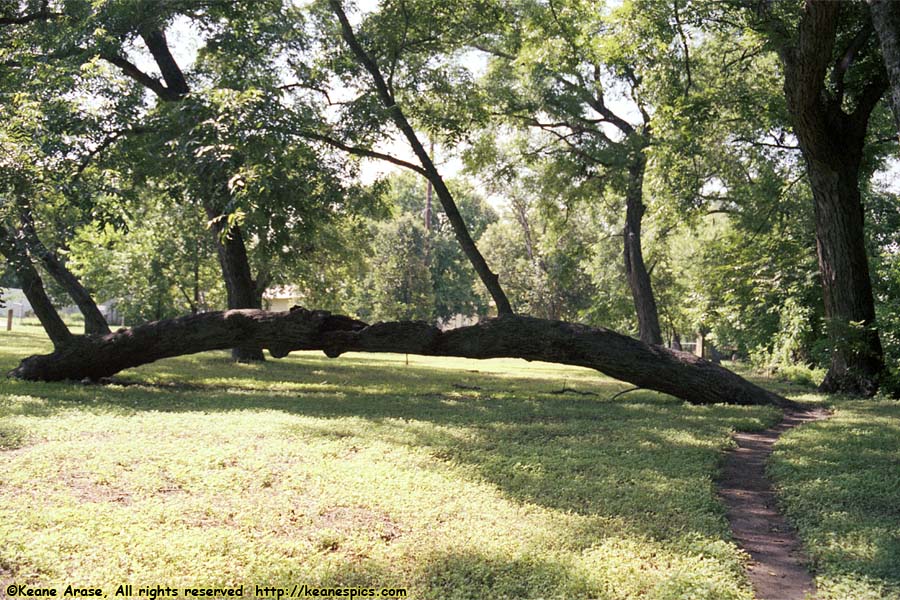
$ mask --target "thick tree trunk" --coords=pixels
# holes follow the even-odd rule
[[[825,308],[832,345],[831,365],[821,386],[823,391],[834,392],[839,391],[870,396],[877,391],[879,374],[883,368],[883,353],[875,322],[875,310],[864,239],[864,215],[858,187],[858,168],[848,167],[843,171],[812,159],[809,163],[809,174],[814,196],[818,261],[823,285]]]
[[[849,45],[838,62],[832,60],[842,3],[823,0],[807,0],[795,40],[783,44],[778,51],[784,65],[784,89],[791,120],[807,165],[814,201],[818,258],[832,350],[830,367],[821,386],[822,391],[869,395],[877,391],[883,364],[883,352],[875,322],[874,302],[864,241],[864,220],[859,188],[860,169],[869,117],[887,88],[886,78],[874,77],[856,94],[853,113],[844,112],[845,77],[865,39],[865,30]],[[830,68],[833,90],[825,87],[826,73]]]
[[[883,369],[883,352],[876,326],[874,303],[865,244],[864,215],[859,188],[860,167],[868,116],[846,115],[834,104],[827,105],[803,103],[789,93],[789,104],[795,131],[805,158],[813,194],[818,259],[831,347],[831,363],[820,389],[828,393],[840,392],[870,397],[878,391],[880,373]]]
[[[883,58],[891,86],[891,103],[897,131],[900,136],[900,3],[895,0],[867,0],[869,5],[873,24],[880,40]]]
[[[44,289],[42,280],[30,259],[24,244],[17,234],[0,225],[0,254],[3,254],[12,267],[33,310],[55,347],[59,349],[65,346],[74,339],[71,333],[52,304]]]
[[[295,350],[322,350],[332,358],[349,351],[386,352],[477,358],[514,357],[588,367],[641,387],[667,393],[697,404],[717,403],[791,405],[788,400],[752,384],[733,373],[692,355],[646,344],[613,331],[569,323],[509,315],[444,332],[424,322],[397,322],[368,325],[347,317],[297,308],[287,313],[250,310],[202,313],[121,330],[102,338],[79,337],[52,354],[28,357],[10,375],[30,380],[57,380],[108,377],[122,370],[164,358],[210,350],[229,348],[244,343],[268,348],[274,357],[282,357]]]
[[[207,206],[206,212],[213,225],[216,241],[217,254],[226,286],[228,309],[261,309],[261,294],[252,275],[241,230],[236,227],[228,228],[227,221],[212,208]],[[232,348],[232,357],[235,361],[244,362],[263,361],[264,357],[262,348],[251,344],[243,344]]]
[[[46,247],[37,235],[30,210],[27,206],[21,206],[22,230],[25,243],[32,254],[38,258],[46,271],[66,292],[78,307],[84,318],[85,333],[89,335],[104,335],[110,333],[108,323],[91,296],[78,279],[67,267],[57,255]]]
[[[642,200],[643,181],[646,164],[646,159],[642,152],[638,151],[629,168],[629,178],[626,194],[626,217],[624,231],[624,258],[626,274],[631,291],[638,321],[640,339],[647,344],[663,344],[657,306],[652,289],[650,277],[643,259],[641,236],[642,218],[646,209]]]

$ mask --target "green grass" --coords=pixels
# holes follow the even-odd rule
[[[900,403],[895,400],[838,399],[833,400],[834,416],[827,421],[790,432],[777,445],[769,471],[781,491],[782,504],[790,520],[797,525],[814,561],[823,600],[857,600],[881,598],[900,598]]]
[[[816,575],[819,600],[851,600],[900,599],[900,401],[884,398],[864,399],[816,394],[810,386],[791,381],[765,379],[756,381],[783,395],[804,403],[827,405],[833,413],[829,419],[789,431],[777,442],[768,471],[778,494],[779,504],[799,533]],[[739,369],[742,375],[749,376],[748,369]]]
[[[113,586],[230,584],[407,587],[412,598],[557,598],[752,599],[742,568],[745,556],[732,544],[713,481],[732,429],[764,429],[778,418],[772,409],[728,406],[696,407],[655,393],[635,392],[607,401],[625,386],[587,370],[513,360],[478,361],[414,357],[352,354],[333,361],[312,352],[253,366],[231,364],[223,352],[167,360],[122,373],[112,386],[0,381],[0,582]],[[808,462],[817,456],[821,424],[786,438],[775,471],[799,517],[827,510],[802,504],[822,491],[806,487]],[[856,564],[816,557],[822,583],[835,590],[861,582],[889,598],[898,577],[898,552]],[[50,348],[39,330],[0,331],[0,370],[9,371],[23,355]],[[859,549],[896,538],[898,515],[878,516],[886,537],[868,537],[872,521],[846,522]],[[900,437],[884,403],[885,418],[867,425],[895,443],[882,462],[847,467],[848,478],[860,471],[888,468]],[[596,396],[551,393],[564,387],[594,392]],[[843,473],[838,443],[831,473]],[[835,475],[836,484],[854,484]]]

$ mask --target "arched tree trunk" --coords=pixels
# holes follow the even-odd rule
[[[650,345],[606,329],[528,317],[510,315],[481,321],[477,325],[445,331],[423,322],[397,322],[368,325],[348,317],[296,308],[288,312],[241,310],[205,313],[147,324],[101,337],[79,337],[50,355],[26,357],[11,375],[30,380],[57,380],[108,377],[124,369],[169,357],[245,344],[267,348],[274,357],[282,357],[295,350],[321,350],[332,358],[349,351],[384,352],[475,358],[513,357],[588,367],[643,388],[660,391],[700,405],[709,403],[791,405],[790,401],[765,390],[712,363],[692,355]]]

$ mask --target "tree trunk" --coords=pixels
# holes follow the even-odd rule
[[[853,113],[844,112],[845,78],[858,53],[859,45],[852,42],[835,65],[832,57],[843,3],[821,0],[807,0],[795,38],[780,45],[779,52],[784,68],[784,90],[792,123],[805,159],[813,193],[818,257],[832,350],[830,367],[821,386],[822,391],[869,395],[877,391],[883,364],[883,352],[875,322],[875,311],[864,240],[864,219],[859,187],[860,169],[869,117],[888,86],[884,75],[873,77],[855,95]],[[833,88],[826,88],[825,82],[828,69]],[[856,37],[864,42],[865,29]]]
[[[789,94],[789,105],[795,130],[807,164],[807,169],[813,194],[818,261],[831,348],[830,366],[820,389],[829,393],[839,392],[868,396],[874,395],[878,391],[880,373],[883,369],[883,352],[876,326],[874,302],[865,245],[864,215],[859,188],[860,167],[868,116],[846,115],[837,105],[803,104]]]
[[[0,225],[0,254],[4,255],[12,267],[33,310],[54,346],[57,350],[65,346],[74,339],[71,333],[54,307],[44,289],[42,280],[30,259],[24,244],[17,234],[13,233],[4,226]]]
[[[79,337],[52,354],[26,357],[10,375],[31,380],[100,379],[126,369],[169,357],[231,347],[246,342],[269,349],[272,355],[280,358],[295,350],[322,350],[332,358],[349,351],[384,352],[475,358],[514,357],[588,367],[641,387],[667,393],[699,405],[710,403],[792,405],[790,401],[756,386],[733,373],[689,354],[650,345],[606,329],[513,315],[484,320],[473,326],[444,331],[424,322],[394,322],[369,325],[345,316],[296,308],[288,312],[241,310],[205,313],[151,323],[128,330],[120,330],[103,338]]]
[[[895,0],[867,0],[869,5],[873,24],[880,40],[883,58],[889,78],[891,86],[892,109],[898,134],[900,136],[900,4]]]
[[[376,62],[366,51],[357,38],[339,0],[329,0],[332,11],[339,20],[343,38],[358,61],[372,77],[379,99],[392,121],[404,136],[422,166],[422,173],[431,183],[464,254],[468,259],[494,301],[499,315],[513,314],[513,310],[496,274],[492,272],[471,236],[452,195],[438,171],[434,163],[395,99]]]
[[[808,165],[814,200],[818,259],[824,294],[825,310],[832,346],[831,365],[820,388],[827,392],[843,392],[871,396],[877,391],[879,374],[883,368],[883,351],[875,324],[875,310],[865,245],[863,209],[857,182],[859,176],[858,167],[846,166],[842,170],[812,159]]]
[[[642,201],[643,178],[646,166],[646,156],[638,149],[629,169],[629,177],[626,193],[626,216],[624,232],[624,258],[626,275],[632,294],[638,321],[640,338],[644,343],[662,345],[662,338],[657,307],[652,289],[650,278],[645,265],[642,253],[641,232],[642,218],[646,209]]]
[[[23,205],[20,208],[24,241],[31,253],[39,259],[47,272],[66,292],[78,307],[84,318],[85,333],[89,335],[104,335],[110,333],[109,325],[94,300],[78,279],[67,267],[57,255],[46,247],[37,235],[29,206]]]
[[[261,309],[261,295],[252,276],[245,244],[240,229],[236,227],[228,227],[227,220],[207,205],[206,212],[213,225],[216,241],[217,254],[226,286],[228,309]],[[254,345],[243,344],[232,348],[232,357],[235,361],[244,362],[263,361],[264,357],[262,348]]]

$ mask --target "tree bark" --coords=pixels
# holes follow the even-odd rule
[[[202,313],[121,330],[102,338],[79,337],[52,354],[27,357],[11,374],[18,378],[49,381],[108,377],[124,369],[170,357],[246,344],[268,348],[274,357],[282,357],[295,350],[321,350],[332,358],[349,351],[406,353],[434,356],[453,356],[481,359],[486,358],[513,357],[587,367],[641,387],[670,394],[696,404],[711,403],[793,405],[790,401],[753,384],[727,370],[692,355],[650,345],[606,329],[513,315],[484,320],[473,326],[444,331],[424,322],[393,322],[370,325],[344,316],[296,307],[287,313],[248,310]]]
[[[46,271],[66,292],[78,307],[84,318],[85,333],[89,335],[104,335],[110,333],[108,324],[91,295],[57,255],[46,247],[37,235],[30,209],[27,205],[22,204],[19,209],[22,223],[22,232],[25,243],[32,254],[38,258]]]
[[[33,310],[54,346],[58,350],[64,347],[73,340],[73,336],[54,307],[45,290],[40,276],[29,258],[26,248],[19,235],[0,225],[0,254],[3,254],[12,267]]]
[[[900,4],[895,0],[867,0],[869,5],[873,24],[879,38],[884,62],[889,78],[891,86],[891,105],[897,131],[900,137]]]
[[[212,229],[216,236],[217,255],[226,286],[229,309],[261,309],[261,293],[254,282],[242,233],[238,226],[229,226],[214,201],[207,199],[204,203],[204,208],[213,225]],[[149,86],[163,101],[176,102],[183,100],[190,92],[190,87],[181,69],[170,52],[165,34],[162,30],[155,28],[140,32],[142,39],[152,55],[166,85],[162,87],[157,83]],[[262,349],[258,347],[243,345],[232,349],[232,358],[239,362],[263,361],[264,357]],[[222,184],[221,189],[227,190],[227,186]],[[137,77],[137,81],[148,84]]]
[[[216,237],[217,254],[226,286],[228,309],[261,309],[261,295],[253,279],[242,234],[238,227],[228,227],[227,220],[207,205],[206,210]],[[232,358],[238,362],[263,361],[264,357],[262,348],[251,344],[243,344],[232,348]]]
[[[825,311],[832,344],[831,365],[821,386],[824,392],[844,392],[869,396],[877,391],[879,374],[883,368],[883,352],[875,322],[875,310],[864,239],[864,218],[858,183],[858,167],[846,166],[842,169],[810,159],[808,167],[815,203],[815,218],[818,259],[824,294]]]
[[[662,338],[657,306],[653,292],[649,274],[643,259],[641,235],[642,218],[646,209],[642,201],[643,195],[643,180],[646,167],[646,158],[641,150],[637,150],[628,170],[629,176],[626,192],[626,215],[624,231],[624,258],[626,274],[631,291],[638,321],[640,338],[644,343],[662,345]]]
[[[855,110],[849,114],[843,111],[844,77],[854,60],[859,46],[853,43],[832,69],[831,80],[835,91],[829,92],[825,86],[826,74],[831,64],[842,3],[819,0],[808,0],[796,36],[778,49],[785,70],[784,89],[791,120],[805,159],[813,194],[818,258],[832,349],[830,367],[820,388],[826,392],[840,392],[870,396],[877,391],[883,364],[883,352],[875,322],[875,310],[865,245],[863,210],[859,188],[860,169],[869,116],[887,87],[886,81],[875,78],[857,94]]]

